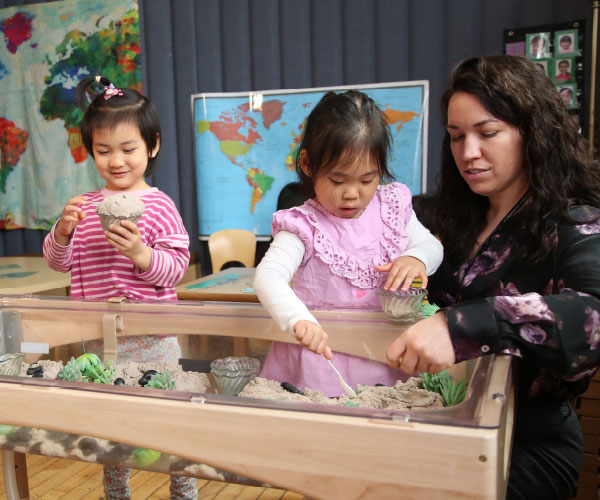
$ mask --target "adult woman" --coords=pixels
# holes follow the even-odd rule
[[[583,456],[583,442],[578,420],[568,402],[572,396],[584,391],[597,368],[600,350],[600,171],[550,80],[530,61],[520,57],[496,55],[469,59],[455,66],[442,102],[447,131],[444,141],[440,185],[430,208],[437,217],[431,232],[438,234],[445,248],[444,262],[429,282],[431,300],[442,307],[442,311],[408,329],[389,347],[387,354],[390,364],[407,372],[437,372],[453,363],[492,353],[513,354],[518,376],[516,418],[507,498],[540,499],[569,498],[576,483]]]

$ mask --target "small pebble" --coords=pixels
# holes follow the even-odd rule
[[[32,365],[27,369],[26,374],[35,377],[42,377],[43,375],[43,367],[38,365]]]
[[[156,370],[147,370],[139,380],[138,382],[140,386],[144,386],[148,384],[152,377],[158,373]]]
[[[288,382],[283,382],[280,384],[282,388],[289,392],[302,395],[305,395],[303,391],[301,391],[292,384]]]

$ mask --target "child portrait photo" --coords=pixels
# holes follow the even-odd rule
[[[555,46],[555,51],[558,56],[567,55],[576,55],[578,50],[577,43],[577,28],[572,30],[560,31],[555,32],[555,38],[554,42]]]
[[[526,54],[528,58],[536,59],[545,58],[549,58],[549,47],[550,33],[546,32],[540,33],[530,33],[526,35],[526,44],[527,50]]]
[[[556,58],[554,64],[553,73],[555,82],[572,82],[574,79],[574,58]]]
[[[569,84],[562,84],[556,86],[558,92],[565,106],[569,109],[573,109],[577,108],[577,99],[576,84],[573,83]]]

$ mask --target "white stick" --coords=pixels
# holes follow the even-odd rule
[[[345,392],[349,395],[353,397],[356,397],[357,395],[351,387],[345,381],[337,369],[330,360],[327,360],[327,361],[338,377],[341,384]]]

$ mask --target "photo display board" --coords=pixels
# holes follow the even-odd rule
[[[584,36],[585,20],[580,20],[554,25],[544,25],[504,30],[504,54],[524,56],[535,61],[541,69],[553,82],[566,107],[578,120],[582,124],[584,96]]]
[[[251,230],[258,237],[270,238],[272,215],[276,210],[278,196],[284,186],[298,180],[295,168],[297,149],[301,141],[304,122],[313,107],[329,91],[341,92],[351,89],[361,90],[371,97],[381,108],[389,124],[392,138],[392,148],[388,166],[396,180],[407,185],[415,195],[425,191],[429,87],[428,81],[412,81],[369,85],[234,93],[208,93],[191,95],[194,132],[194,157],[196,172],[199,230],[200,239],[207,239],[210,234],[218,230],[235,228]]]

